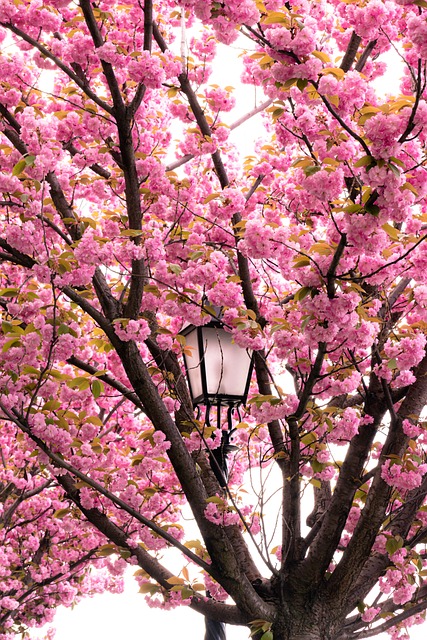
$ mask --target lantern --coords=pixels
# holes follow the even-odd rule
[[[207,407],[225,405],[231,408],[246,403],[253,367],[252,353],[233,342],[231,334],[225,331],[218,315],[207,324],[202,326],[189,325],[181,331],[181,335],[185,336],[187,349],[184,355],[184,359],[190,393],[194,406],[203,405]]]

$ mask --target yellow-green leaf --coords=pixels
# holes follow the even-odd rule
[[[60,519],[69,514],[70,513],[70,509],[68,508],[63,508],[55,511],[53,515],[54,518],[58,518]]]
[[[341,79],[344,77],[345,73],[343,69],[335,67],[327,67],[323,69],[322,69],[321,73],[324,75],[332,74],[333,75],[339,79]]]
[[[330,63],[330,58],[328,54],[322,51],[317,51],[317,50],[312,52],[312,55],[317,58],[321,60],[324,64]]]
[[[19,160],[14,166],[12,170],[12,174],[13,176],[17,176],[21,175],[23,171],[26,167],[26,162],[24,157],[23,159]]]
[[[355,168],[356,167],[363,167],[373,163],[374,162],[374,158],[372,156],[368,155],[364,155],[358,160],[354,163]]]
[[[307,257],[301,257],[296,260],[295,261],[293,265],[295,268],[299,268],[303,267],[310,266],[311,262],[309,258]]]
[[[174,585],[181,585],[185,584],[185,582],[183,578],[173,576],[166,580],[169,584]]]

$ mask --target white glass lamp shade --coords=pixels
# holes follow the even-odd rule
[[[219,323],[213,322],[201,327],[189,326],[182,331],[186,339],[186,352],[184,356],[186,370],[193,404],[220,404],[237,405],[246,401],[252,370],[252,353],[234,343],[231,335],[222,328]]]

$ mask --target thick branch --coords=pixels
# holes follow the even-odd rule
[[[167,591],[173,587],[168,581],[174,574],[167,570],[157,559],[152,557],[146,550],[139,546],[129,545],[128,536],[121,528],[114,524],[108,516],[95,508],[87,509],[82,506],[78,490],[76,489],[72,477],[68,475],[58,476],[58,481],[72,501],[76,504],[88,521],[92,523],[96,529],[106,536],[112,542],[121,548],[127,549],[137,560],[139,566]],[[211,600],[207,602],[205,598],[201,598],[195,594],[192,599],[191,608],[204,614],[208,614],[211,619],[220,620],[230,624],[245,624],[248,620],[244,617],[236,606],[224,604]]]
[[[373,418],[373,424],[363,426],[351,441],[336,484],[328,510],[325,514],[318,531],[311,545],[307,559],[304,564],[316,580],[320,580],[330,563],[340,540],[343,529],[353,502],[354,495],[360,484],[360,479],[378,427],[381,423],[386,407],[381,392],[381,387],[376,377],[372,375],[367,399],[365,405],[365,413]]]
[[[381,477],[381,468],[384,462],[391,456],[402,456],[408,439],[402,428],[403,419],[419,414],[427,402],[427,357],[426,355],[416,370],[417,379],[410,388],[395,418],[391,417],[391,422],[387,438],[382,450],[377,471],[375,475],[368,494],[366,502],[351,539],[343,555],[328,584],[328,589],[331,593],[339,591],[342,596],[347,595],[351,586],[360,574],[370,554],[373,544],[385,518],[392,489]]]
[[[2,238],[0,238],[0,247],[6,251],[11,257],[11,261],[24,267],[30,269],[38,263],[34,259],[27,255],[14,248]]]
[[[369,57],[376,45],[377,41],[376,39],[369,42],[366,47],[359,59],[355,67],[355,71],[362,72],[365,65]]]
[[[340,68],[346,72],[350,70],[356,57],[359,45],[361,41],[361,37],[357,35],[355,31],[353,31],[346,51],[340,66]]]

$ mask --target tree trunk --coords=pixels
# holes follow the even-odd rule
[[[331,640],[331,636],[323,634],[318,627],[312,628],[298,628],[274,624],[272,629],[274,640]]]
[[[301,608],[292,606],[291,602],[287,611],[285,606],[274,623],[272,629],[274,640],[333,640],[336,636],[336,630],[333,626],[331,616],[326,612],[315,611],[315,607],[311,608],[305,607]]]

